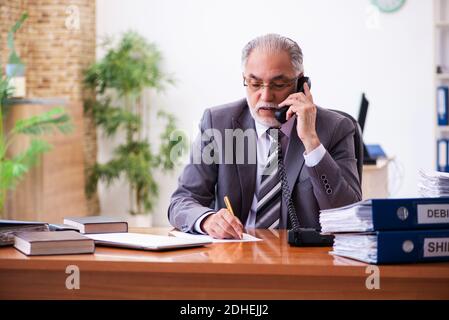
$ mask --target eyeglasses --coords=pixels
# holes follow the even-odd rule
[[[299,76],[292,79],[289,79],[285,81],[279,81],[267,84],[265,84],[261,81],[254,79],[247,79],[247,78],[243,76],[243,85],[247,87],[252,91],[255,92],[264,88],[265,87],[269,88],[270,90],[277,91],[281,91],[289,87],[298,80]]]

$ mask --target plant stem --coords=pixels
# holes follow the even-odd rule
[[[4,138],[3,117],[3,105],[1,104],[1,100],[3,100],[3,97],[0,97],[0,148],[1,146],[0,154],[0,177],[3,177],[3,172],[1,172],[3,170],[3,166],[2,164],[5,158],[6,147],[5,144]],[[2,187],[0,187],[0,217],[4,218],[3,217],[4,213],[4,206],[6,198],[6,193],[5,195],[6,190]]]

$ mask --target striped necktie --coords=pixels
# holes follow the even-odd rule
[[[271,141],[270,150],[266,164],[262,172],[261,181],[258,194],[257,195],[256,219],[255,228],[273,229],[278,227],[280,219],[282,197],[281,196],[281,182],[278,175],[278,142],[280,138],[281,130],[271,128],[266,132],[272,137]]]

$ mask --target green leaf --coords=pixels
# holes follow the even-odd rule
[[[28,167],[28,168],[37,164],[42,154],[51,150],[52,146],[48,142],[41,140],[33,139],[30,144],[27,150],[13,157],[13,162],[21,164]]]
[[[111,136],[115,134],[119,128],[126,129],[134,133],[140,129],[141,123],[141,118],[131,112],[130,112],[119,107],[114,107],[110,106],[109,100],[102,102],[97,102],[87,101],[84,108],[92,112],[95,120],[96,125],[103,129],[107,136]]]
[[[13,25],[8,33],[7,38],[7,45],[10,51],[10,54],[8,59],[8,63],[13,64],[23,64],[20,58],[17,54],[15,50],[14,43],[14,35],[22,25],[28,17],[28,13],[24,12],[16,23]]]
[[[32,140],[28,149],[22,153],[17,155],[11,159],[3,159],[0,163],[0,193],[4,190],[10,189],[10,190],[14,189],[16,185],[24,176],[29,170],[29,169],[37,164],[41,155],[45,152],[49,151],[51,147],[47,142],[39,140]]]
[[[73,127],[71,123],[70,118],[63,108],[55,108],[47,112],[25,119],[18,120],[15,125],[13,129],[13,133],[16,134],[42,135],[43,134],[52,133],[56,131],[66,134],[72,131]]]
[[[28,17],[29,16],[27,11],[24,11],[18,21],[14,24],[10,30],[10,33],[14,33],[18,31],[18,30],[22,25],[24,22]]]
[[[172,83],[173,81],[162,73],[160,66],[162,58],[161,54],[154,44],[148,42],[140,35],[132,31],[124,34],[117,46],[114,46],[109,43],[106,47],[107,53],[103,59],[89,67],[85,73],[84,82],[86,86],[100,93],[104,93],[107,88],[114,88],[120,96],[133,95],[139,95],[143,89],[149,87],[163,89],[165,83]]]
[[[161,142],[159,150],[158,160],[159,164],[165,172],[173,169],[178,161],[188,149],[187,136],[176,128],[176,119],[174,115],[166,113],[165,111],[158,111],[158,118],[164,118],[168,121],[164,131],[160,135]]]

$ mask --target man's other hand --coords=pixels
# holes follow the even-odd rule
[[[217,212],[208,216],[209,217],[205,218],[201,225],[201,229],[209,235],[217,239],[242,239],[243,226],[239,219],[228,211],[227,209],[223,208]]]

